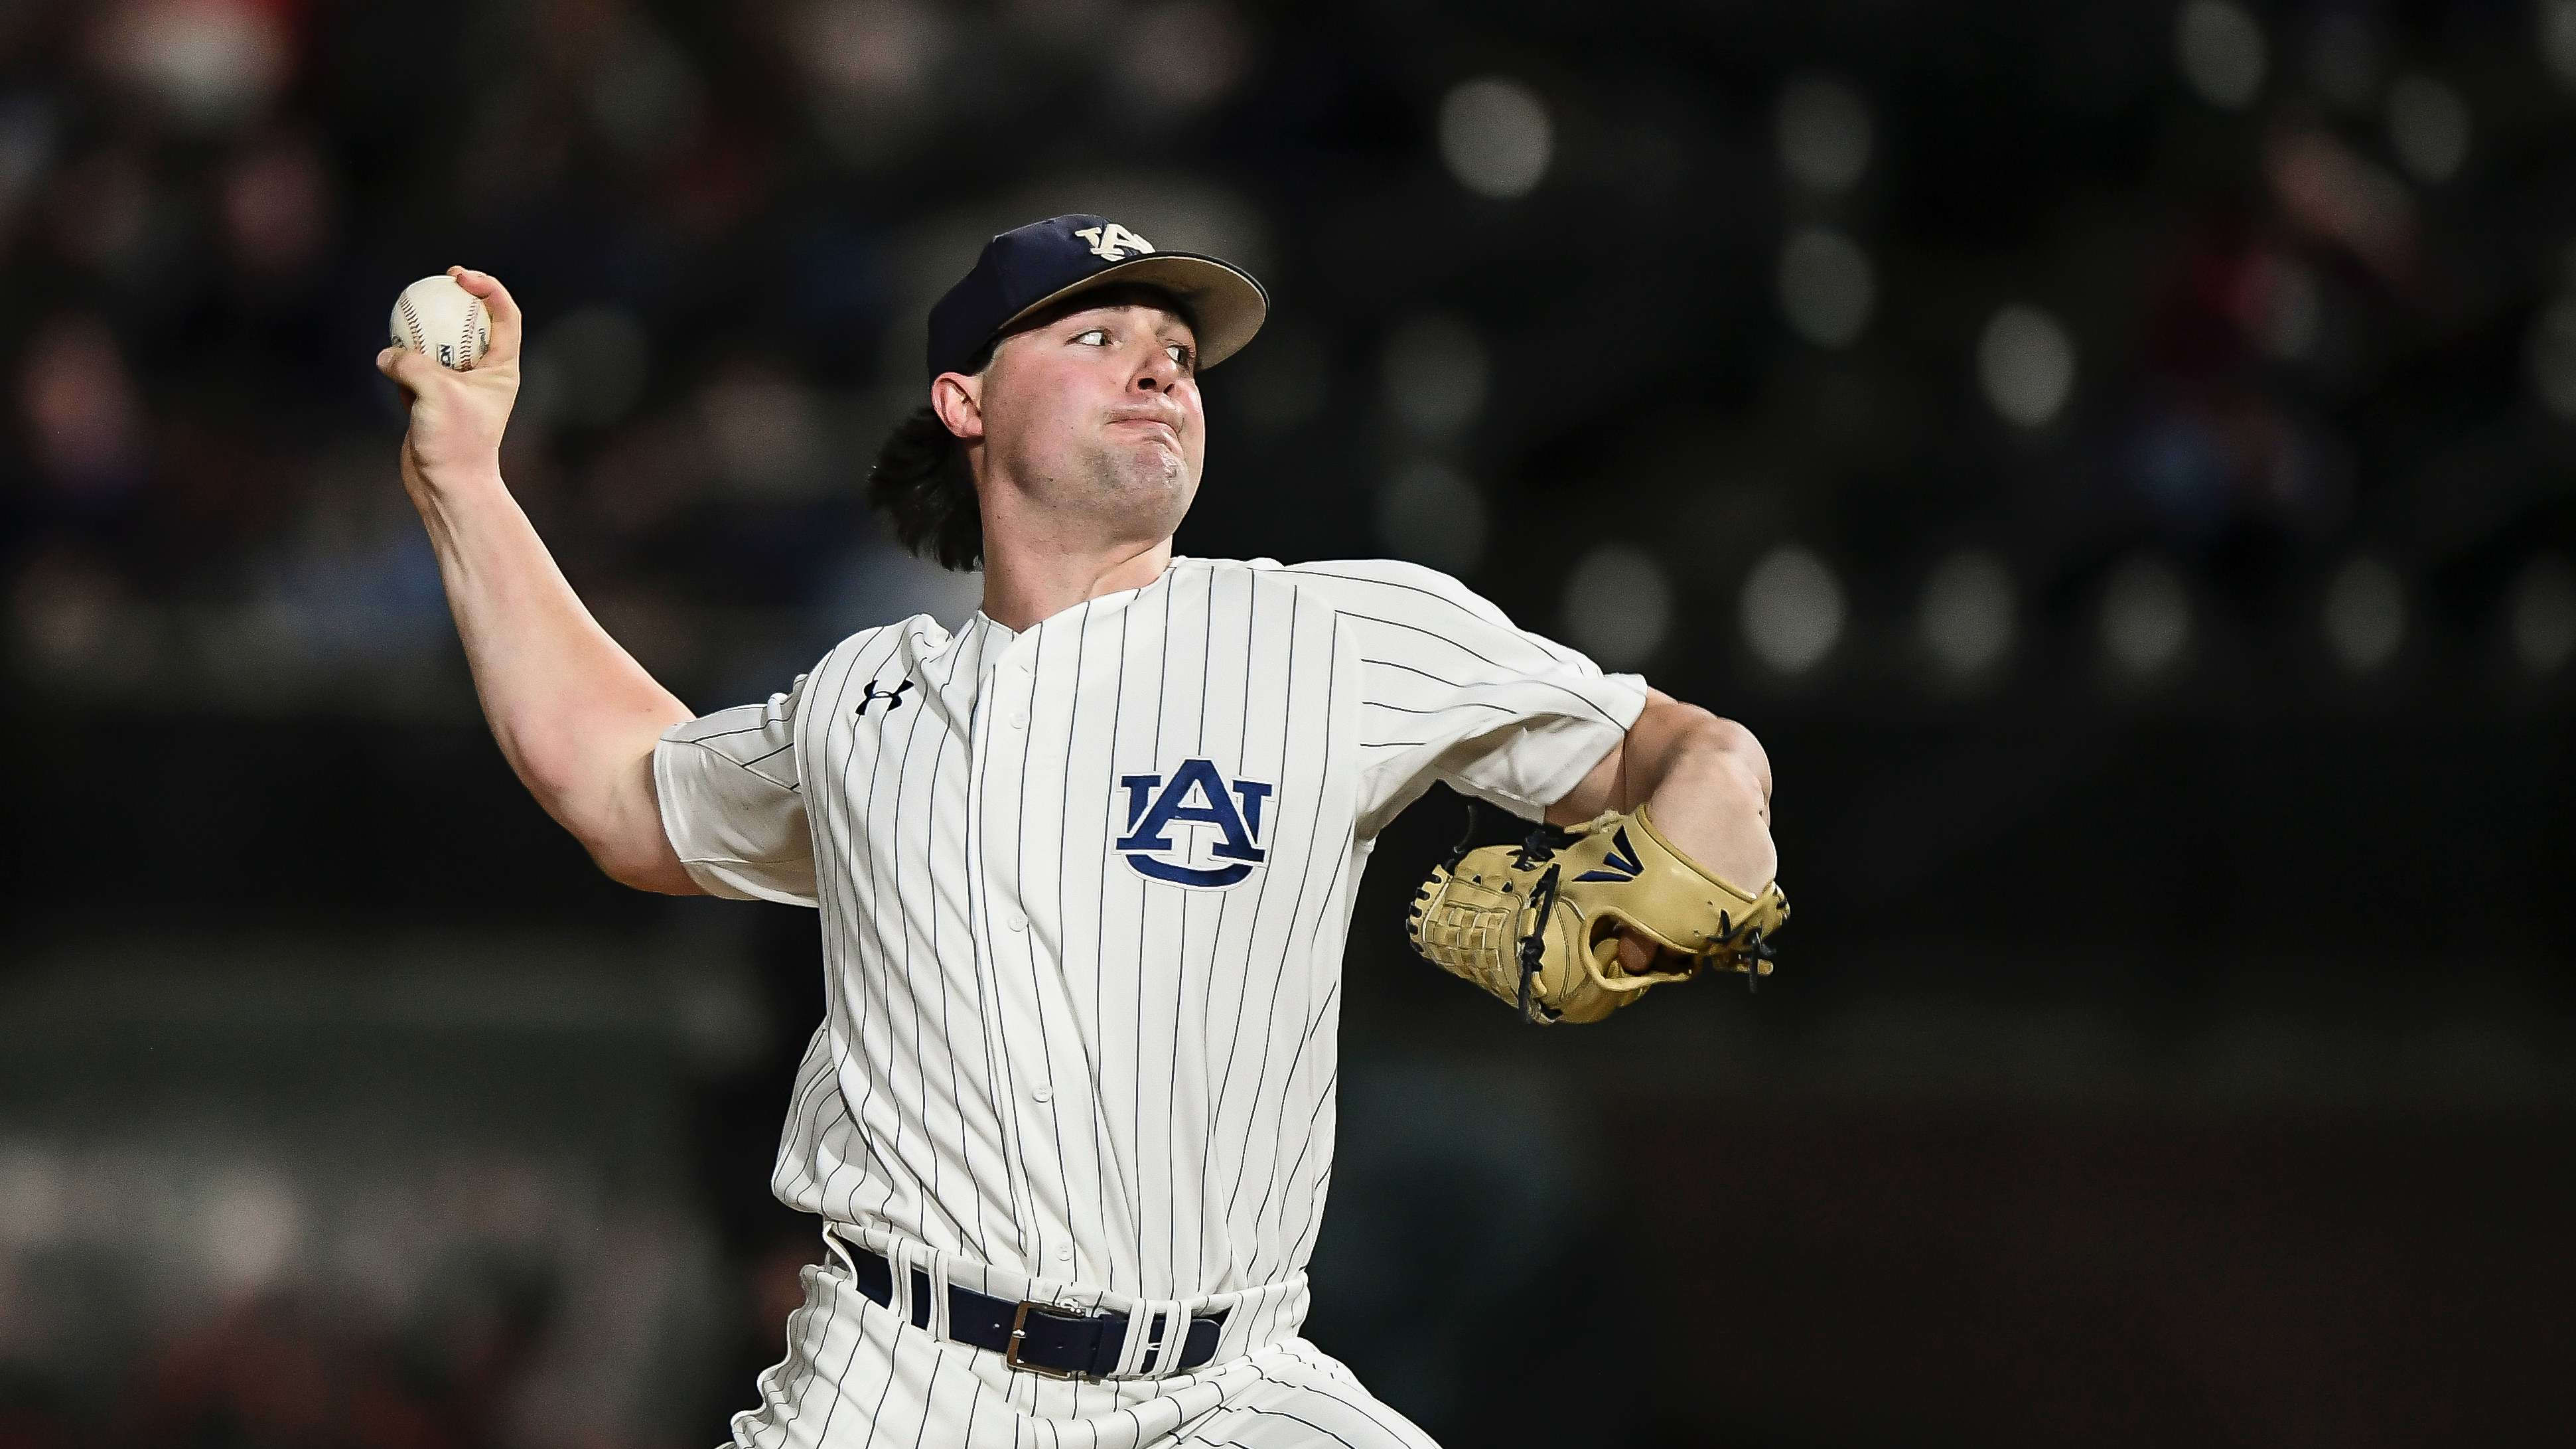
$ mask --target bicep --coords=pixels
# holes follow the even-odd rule
[[[616,780],[613,835],[592,848],[593,859],[613,880],[635,889],[673,896],[703,895],[708,893],[692,876],[674,848],[661,813],[655,767],[655,748],[647,747],[630,761]]]

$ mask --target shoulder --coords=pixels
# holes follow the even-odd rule
[[[908,647],[921,652],[930,652],[944,646],[950,639],[950,631],[927,613],[888,623],[864,628],[847,636],[834,646],[814,668],[819,673],[839,662],[849,662],[865,656],[885,655]]]
[[[1250,561],[1247,566],[1271,569],[1305,589],[1320,593],[1343,612],[1411,623],[1458,623],[1463,616],[1484,624],[1510,627],[1510,622],[1500,609],[1453,576],[1419,564],[1390,559],[1343,559],[1284,564],[1268,559]]]
[[[828,691],[854,677],[872,674],[900,656],[913,660],[936,653],[950,642],[950,632],[929,614],[918,614],[906,619],[860,629],[837,642],[805,672],[798,675],[790,694],[801,697],[809,687]]]

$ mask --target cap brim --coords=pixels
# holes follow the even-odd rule
[[[1198,371],[1204,371],[1223,362],[1250,341],[1266,319],[1267,291],[1247,273],[1213,257],[1183,252],[1147,253],[1110,266],[1028,304],[996,330],[994,336],[1004,335],[1034,314],[1078,294],[1112,284],[1147,284],[1171,292],[1190,312],[1195,330]]]

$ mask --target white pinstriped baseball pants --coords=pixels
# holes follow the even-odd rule
[[[788,1321],[786,1358],[757,1379],[763,1405],[733,1418],[734,1444],[747,1449],[1185,1449],[1438,1449],[1418,1427],[1373,1397],[1344,1365],[1292,1332],[1264,1339],[1257,1309],[1278,1306],[1279,1294],[1235,1306],[1216,1358],[1194,1372],[1094,1383],[1052,1379],[1009,1368],[998,1354],[946,1339],[911,1323],[903,1288],[889,1308],[864,1296],[841,1261],[803,1268],[804,1304]],[[875,1248],[893,1247],[873,1231],[864,1237]],[[1302,1317],[1303,1282],[1293,1290]]]

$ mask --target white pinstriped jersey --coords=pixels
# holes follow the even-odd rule
[[[819,907],[829,1006],[802,1063],[772,1186],[788,1205],[1017,1271],[1157,1300],[1248,1288],[1303,1272],[1331,1176],[1342,952],[1356,886],[1377,832],[1436,779],[1534,817],[1595,765],[1643,709],[1645,685],[1521,629],[1454,579],[1410,564],[1177,560],[1151,585],[1086,601],[1016,634],[977,612],[953,636],[926,615],[852,635],[781,695],[673,727],[655,755],[663,820],[680,858],[710,893]]]

